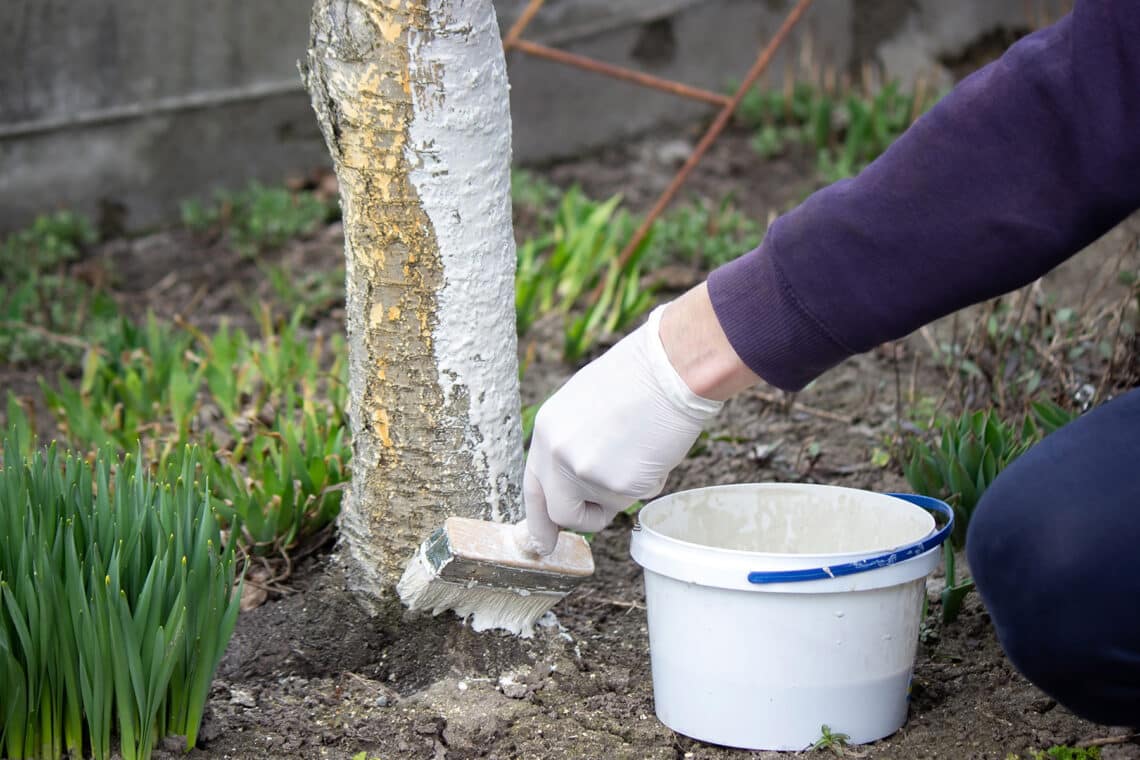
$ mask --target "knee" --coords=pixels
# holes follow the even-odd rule
[[[966,552],[970,572],[1008,658],[1028,678],[1041,686],[1067,680],[1065,669],[1071,666],[1080,667],[1078,653],[1083,647],[1080,637],[1069,636],[1065,625],[1056,625],[1056,616],[1062,612],[1059,600],[1069,595],[1073,581],[1080,577],[1079,557],[1067,551],[1051,551],[1054,529],[1040,518],[1051,510],[1039,501],[1043,496],[1037,489],[1021,487],[1026,479],[1035,479],[1041,475],[1024,466],[1000,476],[984,494],[969,523]]]
[[[1073,512],[1062,489],[1048,489],[1049,476],[1030,459],[999,477],[982,498],[969,524],[966,553],[970,571],[1009,662],[1026,678],[1080,716],[1102,723],[1117,723],[1140,702],[1139,658],[1135,636],[1139,631],[1135,613],[1122,612],[1118,627],[1090,625],[1114,600],[1097,578],[1098,554],[1096,546],[1066,515]],[[1126,683],[1114,685],[1112,680],[1123,677]]]
[[[1023,478],[1008,470],[1001,474],[983,495],[970,518],[967,532],[966,553],[970,571],[984,598],[988,601],[1002,602],[998,606],[1003,609],[1007,607],[1007,600],[1022,606],[1033,602],[1030,598],[1043,584],[1026,582],[1027,572],[1036,577],[1043,570],[1038,548],[1041,537],[1034,535],[1037,524],[1033,513],[1040,507],[1020,484]]]
[[[1013,462],[986,491],[969,522],[966,553],[972,574],[1002,645],[1013,665],[1034,683],[1081,716],[1103,723],[1116,723],[1140,713],[1140,606],[1119,602],[1140,595],[1140,582],[1134,570],[1136,505],[1140,503],[1140,482],[1134,475],[1140,447],[1136,432],[1140,419],[1140,389],[1103,406],[1048,437]],[[1103,617],[1106,610],[1113,610],[1111,625],[1089,624]]]

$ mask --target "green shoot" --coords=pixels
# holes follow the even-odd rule
[[[512,200],[516,213],[522,212],[539,220],[548,219],[552,211],[557,205],[562,194],[561,190],[547,181],[539,175],[523,169],[513,169],[511,178],[512,183]]]
[[[640,259],[650,244],[648,236],[624,266],[619,267],[616,262],[621,249],[632,234],[633,221],[626,213],[616,211],[621,198],[617,195],[602,203],[594,203],[575,188],[563,195],[553,221],[553,229],[548,236],[527,241],[518,247],[516,286],[516,317],[519,336],[524,335],[536,320],[549,313],[561,314],[565,324],[563,359],[573,362],[582,359],[603,336],[625,330],[652,305],[652,294],[640,284]],[[587,303],[589,295],[600,286],[602,294],[596,303]]]
[[[9,760],[56,760],[66,754],[110,758],[115,727],[123,760],[146,760],[162,735],[181,734],[193,748],[213,675],[235,625],[240,595],[235,590],[234,542],[223,542],[217,522],[197,482],[197,455],[187,451],[180,469],[165,469],[154,479],[140,459],[122,461],[101,451],[92,464],[79,456],[59,453],[54,447],[25,456],[23,443],[10,434],[5,444],[0,489],[5,507],[0,513],[0,706],[0,746]]]
[[[1055,745],[1044,751],[1032,751],[1029,756],[1034,760],[1100,760],[1102,755],[1099,747],[1074,747],[1066,745]],[[1011,753],[1011,757],[1017,760],[1018,756]]]
[[[833,732],[828,725],[821,725],[821,737],[815,741],[812,746],[812,750],[829,750],[838,755],[842,755],[848,746],[850,739],[849,735],[843,733]]]
[[[915,435],[904,442],[905,456],[904,473],[912,489],[919,493],[943,499],[955,510],[955,529],[943,548],[947,584],[942,596],[944,622],[956,619],[964,597],[974,585],[970,579],[959,580],[956,573],[955,551],[965,547],[969,522],[980,499],[1001,471],[1045,435],[1071,420],[1073,415],[1050,402],[1040,401],[1033,404],[1031,414],[1026,415],[1020,427],[1011,426],[992,412],[967,413],[956,419],[941,419],[934,422],[938,440],[934,445]]]
[[[216,232],[225,234],[233,248],[244,257],[252,258],[261,253],[281,247],[288,241],[311,234],[319,227],[334,218],[338,212],[334,202],[324,202],[312,193],[291,191],[283,187],[269,187],[253,182],[244,191],[234,192],[223,191],[216,193],[213,204],[206,204],[196,200],[184,202],[181,208],[183,226],[197,233]]]
[[[78,383],[61,376],[55,389],[44,384],[45,397],[64,439],[77,447],[93,450],[108,446],[122,452],[138,450],[149,465],[159,468],[177,460],[187,443],[199,440],[213,455],[203,461],[215,507],[225,520],[242,523],[241,543],[246,551],[264,554],[282,553],[328,526],[338,513],[351,454],[347,429],[344,344],[339,336],[328,342],[308,337],[300,328],[304,309],[298,309],[288,321],[279,321],[264,307],[256,314],[262,333],[256,338],[223,325],[212,338],[187,325],[180,331],[150,318],[142,329],[123,321],[101,351],[89,351]]]
[[[756,88],[747,93],[735,115],[740,122],[756,129],[751,146],[761,156],[767,158],[784,154],[790,146],[805,146],[816,152],[819,177],[827,183],[852,176],[884,152],[909,126],[915,118],[934,104],[938,98],[924,98],[918,103],[919,93],[904,93],[896,82],[888,83],[871,96],[856,91],[841,96],[802,82],[797,84],[787,93],[779,90],[765,91]]]
[[[0,362],[14,364],[51,360],[74,361],[88,341],[97,343],[108,325],[117,319],[117,307],[99,286],[98,281],[84,282],[73,275],[73,269],[86,247],[96,242],[95,230],[86,218],[68,211],[38,217],[31,226],[0,241],[0,291],[6,295],[0,304]]]
[[[677,261],[696,267],[711,269],[726,263],[757,247],[763,236],[763,227],[731,205],[731,198],[726,196],[718,206],[696,200],[664,215],[655,225],[654,243],[645,256],[651,269],[668,261]]]

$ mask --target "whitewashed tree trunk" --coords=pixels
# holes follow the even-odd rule
[[[415,548],[448,514],[511,521],[520,517],[522,454],[513,282],[515,266],[510,197],[510,114],[505,62],[491,0],[315,0],[310,50],[302,71],[339,179],[345,235],[353,477],[340,522],[342,546],[352,561],[354,587],[387,598]]]

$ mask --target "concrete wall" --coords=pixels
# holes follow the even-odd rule
[[[94,212],[100,206],[125,206],[128,226],[151,225],[176,213],[178,200],[215,186],[240,185],[252,178],[279,179],[288,168],[312,166],[327,161],[295,64],[307,41],[308,0],[107,0],[98,3],[69,0],[6,0],[0,7],[0,50],[6,51],[0,74],[0,226],[11,227],[37,212],[62,205]]]
[[[126,226],[136,229],[172,219],[181,199],[256,180],[278,181],[289,173],[328,163],[295,68],[307,41],[309,0],[109,0],[93,4],[64,0],[4,0],[0,10],[0,172],[0,232],[21,225],[34,214],[61,206],[113,217],[126,213]],[[744,73],[789,8],[792,0],[549,0],[525,36],[564,49],[717,90]],[[710,112],[709,107],[514,53],[510,57],[515,161],[533,162],[572,154],[667,122],[690,121]],[[837,63],[868,55],[879,57],[893,74],[907,74],[997,25],[1025,25],[1024,0],[817,0],[784,54],[791,57],[809,34],[815,51]],[[525,4],[525,0],[498,0],[496,4],[504,30]],[[785,59],[778,59],[771,70],[781,73]]]

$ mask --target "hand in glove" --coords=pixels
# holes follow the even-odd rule
[[[568,380],[538,411],[524,477],[524,497],[531,550],[545,555],[554,549],[559,527],[593,533],[607,525],[615,514],[636,501],[655,497],[662,489],[671,470],[685,457],[708,419],[716,415],[723,403],[696,395],[673,367],[659,336],[664,305],[653,311],[647,322]]]

